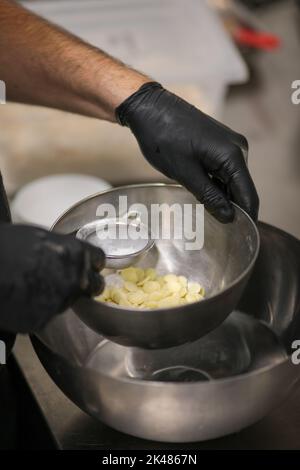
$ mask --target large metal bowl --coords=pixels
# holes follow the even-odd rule
[[[292,342],[300,339],[300,242],[281,231],[265,224],[259,224],[261,239],[261,249],[254,271],[236,311],[215,331],[192,344],[173,348],[171,352],[143,351],[123,347],[105,340],[88,327],[71,311],[55,318],[33,342],[39,357],[47,371],[56,383],[71,400],[89,414],[120,431],[140,437],[157,441],[184,442],[211,439],[237,431],[259,420],[286,398],[299,378],[299,367],[291,362]],[[164,382],[162,376],[153,378],[153,371],[178,364],[202,369],[203,374],[193,378],[194,382]]]
[[[206,300],[179,307],[144,311],[140,309],[129,309],[98,302],[88,297],[82,297],[74,304],[73,308],[77,315],[90,327],[113,341],[123,345],[153,349],[171,347],[199,338],[217,327],[230,314],[237,304],[253,268],[259,249],[259,236],[256,226],[246,213],[236,206],[234,222],[226,225],[220,223],[205,211],[204,236],[204,247],[199,250],[186,250],[186,239],[156,239],[155,247],[150,250],[139,265],[147,267],[153,267],[162,273],[172,272],[200,282],[206,289]],[[97,194],[80,202],[65,213],[54,225],[53,230],[62,233],[75,233],[82,226],[95,220],[98,208],[103,204],[109,203],[118,208],[120,196],[127,196],[128,207],[136,203],[143,204],[150,210],[150,204],[179,204],[182,208],[188,204],[192,205],[194,218],[196,200],[190,193],[179,185],[146,184],[120,187]],[[152,218],[148,225],[150,231],[157,234],[156,227],[151,226]]]

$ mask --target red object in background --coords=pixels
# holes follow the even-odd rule
[[[241,27],[240,26],[235,28],[233,32],[233,36],[236,41],[241,45],[254,48],[266,50],[274,50],[280,47],[281,43],[280,39],[275,35],[250,29],[251,28]]]

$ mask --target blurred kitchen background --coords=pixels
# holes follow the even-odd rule
[[[197,106],[247,137],[250,145],[249,165],[259,193],[261,202],[260,219],[300,237],[300,106],[292,103],[292,82],[300,78],[300,9],[297,0],[259,1],[199,0],[29,0],[21,3],[138,69],[144,71]],[[116,125],[53,110],[14,104],[1,105],[0,122],[0,166],[11,198],[26,184],[41,177],[58,174],[82,174],[102,178],[113,186],[132,182],[163,181],[164,177],[151,168],[141,156],[137,144],[128,130]],[[42,196],[35,210],[44,210]]]

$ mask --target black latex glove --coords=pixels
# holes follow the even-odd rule
[[[16,332],[28,333],[38,330],[54,315],[61,312],[75,301],[82,294],[93,295],[101,292],[104,282],[98,271],[103,267],[104,255],[101,250],[78,240],[72,236],[56,234],[39,228],[19,225],[0,224],[0,329]]]
[[[200,111],[190,104],[166,90],[157,83],[152,82],[144,85],[117,108],[116,113],[117,118],[120,123],[129,127],[135,136],[146,159],[157,169],[167,176],[177,181],[191,191],[199,201],[205,205],[206,209],[220,221],[226,223],[232,221],[234,217],[234,210],[231,204],[230,199],[239,205],[256,221],[258,213],[259,200],[245,161],[248,145],[245,138]]]

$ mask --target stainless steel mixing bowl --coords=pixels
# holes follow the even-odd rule
[[[87,326],[70,311],[55,318],[33,342],[40,359],[53,380],[70,399],[89,414],[118,430],[140,437],[157,441],[182,442],[207,440],[235,432],[259,420],[288,396],[300,375],[299,365],[294,365],[291,360],[292,342],[300,338],[300,242],[276,228],[260,223],[261,248],[254,271],[236,311],[216,330],[195,343],[174,348],[171,352],[145,351],[123,347],[105,340]],[[198,375],[182,374],[178,366],[198,369]],[[155,371],[169,368],[169,376],[155,376]],[[175,377],[170,368],[177,366]],[[173,378],[174,382],[164,382]]]
[[[157,239],[155,245],[137,265],[156,268],[158,272],[165,273],[171,272],[185,276],[189,279],[197,281],[206,289],[206,298],[201,301],[178,307],[144,311],[140,309],[129,309],[98,302],[88,297],[82,297],[74,304],[73,308],[77,315],[90,327],[113,341],[123,345],[153,349],[169,347],[197,339],[218,326],[232,312],[240,298],[253,268],[259,249],[259,236],[256,226],[246,213],[236,206],[234,223],[223,225],[205,211],[204,236],[204,247],[199,250],[187,250],[185,245],[188,239]],[[64,214],[54,225],[53,230],[62,233],[76,233],[80,227],[95,220],[99,205],[110,203],[118,210],[120,196],[126,196],[129,209],[135,203],[144,204],[150,213],[150,204],[177,204],[182,208],[189,204],[193,209],[192,214],[196,222],[196,200],[190,193],[179,185],[147,184],[120,187],[95,195],[80,202]],[[157,227],[151,225],[160,222],[152,219],[147,220],[150,232],[158,233]]]

